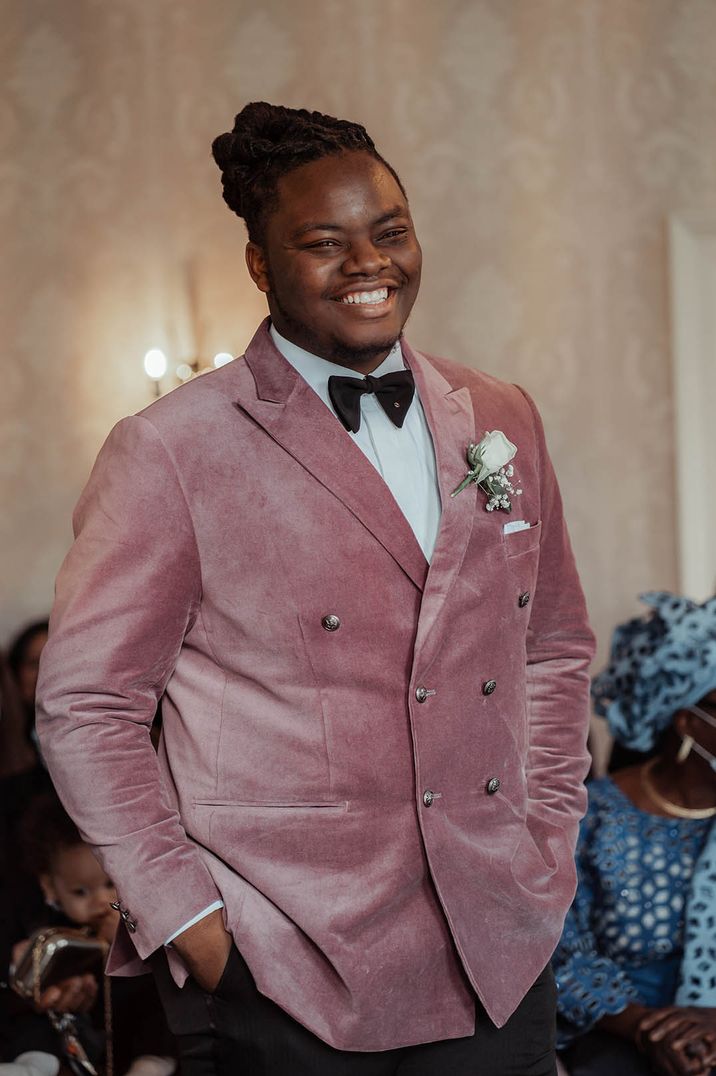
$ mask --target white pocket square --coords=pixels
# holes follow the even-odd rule
[[[514,520],[503,525],[503,532],[505,535],[530,528],[532,525],[524,520]]]

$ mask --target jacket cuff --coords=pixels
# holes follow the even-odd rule
[[[203,909],[177,929],[165,941],[165,946],[169,945],[180,935],[192,926],[199,922],[213,912],[224,907],[223,900],[217,900]]]

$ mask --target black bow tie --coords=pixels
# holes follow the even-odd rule
[[[361,422],[360,400],[363,394],[374,393],[386,414],[396,427],[401,428],[405,420],[413,398],[415,389],[412,372],[407,370],[388,373],[380,377],[369,375],[364,379],[342,376],[330,376],[328,382],[329,395],[338,416],[346,429],[355,433],[359,430]]]

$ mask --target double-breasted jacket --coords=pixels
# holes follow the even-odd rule
[[[116,882],[125,914],[111,960],[113,971],[130,973],[183,923],[220,896],[229,928],[262,991],[323,1039],[342,1049],[375,1050],[473,1033],[475,992],[496,1024],[504,1023],[550,957],[574,891],[573,849],[585,799],[588,674],[592,639],[539,416],[524,392],[476,371],[405,349],[434,440],[442,504],[441,527],[430,566],[383,480],[319,398],[275,349],[264,323],[242,358],[175,391],[112,430],[75,512],[76,540],[59,575],[50,639],[42,660],[38,723],[43,751],[66,806]],[[467,470],[467,444],[497,427],[519,448],[513,464],[522,492],[511,515],[485,511],[485,495],[474,485],[451,497]],[[158,756],[148,734],[160,698],[164,729]],[[504,533],[514,514],[532,525]],[[176,954],[171,955],[176,980],[186,975]]]

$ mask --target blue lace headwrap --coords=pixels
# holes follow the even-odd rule
[[[687,598],[663,592],[651,592],[641,595],[641,600],[652,609],[647,616],[634,618],[617,627],[613,636],[609,664],[592,682],[592,695],[596,712],[607,719],[611,733],[624,746],[639,751],[649,751],[658,737],[669,725],[675,712],[696,703],[716,687],[716,596],[700,605]]]

